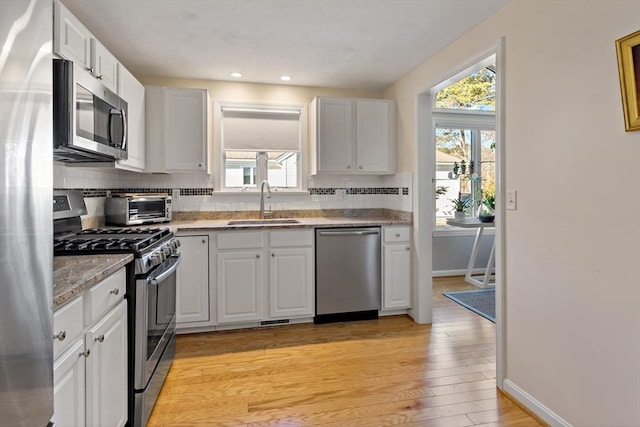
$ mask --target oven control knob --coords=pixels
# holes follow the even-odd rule
[[[162,261],[162,257],[160,253],[156,253],[152,255],[151,258],[150,263],[151,261],[152,266],[156,266],[160,264]]]

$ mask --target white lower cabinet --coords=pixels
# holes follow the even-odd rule
[[[180,243],[181,262],[177,272],[176,307],[176,317],[177,329],[199,326],[201,322],[209,322],[211,317],[210,308],[209,267],[209,235],[182,235],[176,235]]]
[[[314,263],[313,230],[286,230],[270,232],[270,259],[269,268],[270,272],[269,287],[269,313],[272,319],[298,317],[303,316],[310,317],[314,315]]]
[[[229,252],[218,252],[217,257],[217,280],[218,302],[217,307],[219,324],[262,320],[262,308],[263,270],[262,249],[256,250],[244,250]]]
[[[123,426],[128,422],[127,399],[128,388],[127,383],[128,370],[127,345],[127,303],[124,297],[126,274],[123,268],[88,290],[75,300],[62,307],[54,313],[54,415],[51,421],[62,427],[97,426]]]
[[[314,268],[313,229],[299,230],[249,231],[221,231],[216,234],[216,276],[217,320],[219,324],[266,321],[314,316]]]
[[[411,260],[412,254],[410,242],[410,227],[384,227],[383,255],[383,288],[382,310],[399,309],[411,308]]]
[[[87,331],[85,338],[85,345],[90,353],[86,359],[86,418],[88,426],[124,426],[127,422],[127,329],[126,302],[123,301]]]
[[[54,416],[52,420],[58,426],[81,426],[85,425],[85,376],[84,339],[82,338],[75,341],[71,347],[61,356],[56,359],[54,363]]]

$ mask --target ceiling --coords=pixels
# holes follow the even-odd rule
[[[292,81],[283,84],[381,91],[505,5],[510,0],[61,0],[64,5],[136,76],[189,78],[281,84],[280,75],[291,75]],[[239,80],[229,76],[235,70],[244,74]]]

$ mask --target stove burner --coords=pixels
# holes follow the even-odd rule
[[[54,252],[59,255],[72,252],[83,252],[87,254],[94,253],[103,253],[111,251],[118,252],[145,252],[154,248],[157,242],[167,238],[171,233],[169,229],[149,228],[142,229],[128,228],[121,228],[119,229],[87,229],[79,231],[75,234],[54,239]]]

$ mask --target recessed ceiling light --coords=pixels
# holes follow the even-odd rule
[[[279,78],[283,81],[290,81],[291,79],[291,77],[286,75],[284,75]]]
[[[242,73],[238,72],[234,72],[230,73],[231,77],[238,78],[242,77],[243,75]]]

